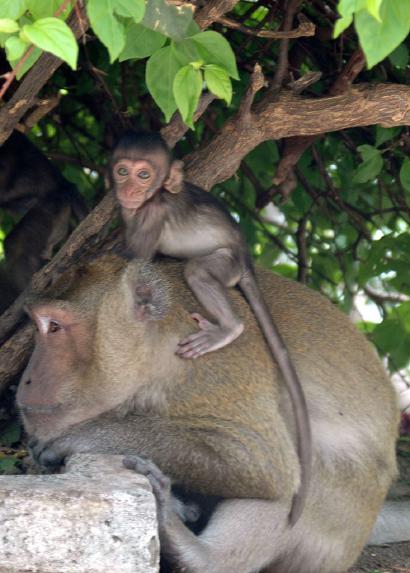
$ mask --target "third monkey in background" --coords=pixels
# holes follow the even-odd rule
[[[274,323],[257,284],[250,255],[239,227],[222,204],[213,196],[202,189],[184,181],[183,163],[172,158],[170,151],[159,134],[127,132],[120,139],[113,151],[110,166],[110,171],[113,187],[121,207],[127,247],[133,256],[149,260],[159,253],[186,260],[185,279],[201,304],[215,322],[211,322],[196,312],[192,317],[197,321],[200,331],[179,342],[176,353],[182,358],[195,358],[223,347],[235,340],[243,332],[243,325],[233,310],[227,291],[228,287],[239,286],[251,306],[271,352],[278,364],[290,394],[295,415],[298,445],[298,454],[301,466],[301,484],[292,506],[290,523],[294,524],[302,512],[310,477],[312,452],[310,423],[307,412],[305,397],[298,377],[283,340]]]

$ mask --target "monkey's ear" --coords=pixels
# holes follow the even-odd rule
[[[134,292],[134,318],[138,321],[144,322],[144,321],[152,319],[152,316],[155,311],[153,304],[153,292],[151,287],[147,284],[140,283],[135,285]]]
[[[169,175],[167,179],[163,182],[163,188],[172,193],[178,193],[182,191],[184,183],[184,172],[183,170],[184,166],[183,161],[179,160],[174,160],[171,165]]]
[[[168,312],[170,305],[169,288],[166,282],[154,266],[148,263],[142,263],[137,260],[130,263],[125,272],[125,278],[128,292],[131,294],[132,316],[139,322],[144,322],[162,319]]]

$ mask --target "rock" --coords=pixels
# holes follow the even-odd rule
[[[0,573],[157,573],[159,569],[159,543],[158,539],[155,501],[148,480],[122,467],[122,456],[76,455],[70,459],[66,473],[57,475],[0,476]]]

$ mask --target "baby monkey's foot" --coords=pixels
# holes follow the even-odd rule
[[[177,349],[176,354],[182,358],[196,358],[207,353],[224,347],[236,339],[242,333],[244,328],[243,324],[238,322],[230,328],[217,325],[210,322],[201,315],[197,313],[192,313],[192,318],[196,320],[201,330],[198,332],[189,336],[180,342]]]

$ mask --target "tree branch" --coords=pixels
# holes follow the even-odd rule
[[[389,292],[381,292],[373,288],[369,285],[365,285],[363,289],[367,296],[371,299],[377,304],[381,305],[387,302],[395,303],[399,303],[408,302],[410,299],[410,297],[406,295],[401,293]]]
[[[199,27],[203,30],[209,27],[212,23],[216,21],[220,18],[226,13],[231,11],[238,2],[240,0],[209,0],[205,3],[204,7],[197,11],[195,15],[195,20]]]
[[[284,202],[294,190],[297,184],[297,180],[293,171],[295,166],[302,155],[320,136],[315,135],[313,136],[299,136],[290,138],[285,141],[282,157],[279,163],[276,174],[272,182],[274,186],[257,198],[257,208],[263,208],[268,203],[277,192],[281,192]],[[356,78],[362,70],[365,64],[365,58],[361,49],[357,49],[352,55],[349,61],[329,90],[329,95],[334,96],[341,95],[347,92]]]
[[[43,53],[36,63],[27,74],[22,82],[12,97],[0,110],[0,146],[4,143],[23,116],[35,105],[38,93],[58,68],[63,62],[58,58],[48,53]],[[80,38],[89,25],[84,10],[79,10],[82,16],[82,20],[78,19],[77,12],[73,12],[68,20],[68,24],[71,28],[76,38]]]
[[[164,127],[161,131],[161,135],[166,141],[169,147],[173,148],[178,141],[182,138],[189,129],[189,128],[183,121],[178,111],[172,118],[169,124]],[[194,122],[201,117],[215,97],[215,95],[210,92],[206,92],[201,97],[197,109],[194,114]]]
[[[226,17],[220,17],[217,21],[228,28],[237,30],[251,36],[272,39],[286,39],[315,36],[316,26],[305,17],[300,17],[299,25],[296,29],[287,31],[283,30],[274,30],[258,29],[243,25],[241,23]]]
[[[279,52],[276,71],[270,87],[268,91],[270,96],[275,95],[282,85],[288,68],[289,36],[286,36],[281,42]],[[301,2],[301,0],[288,0],[286,10],[286,12],[283,24],[283,32],[288,32],[292,29],[293,20]]]
[[[352,88],[349,93],[335,97],[305,98],[284,91],[275,102],[263,100],[256,105],[252,113],[246,130],[241,129],[241,116],[231,117],[208,145],[186,156],[187,176],[191,181],[209,190],[213,185],[230,177],[234,174],[243,158],[259,144],[270,139],[279,139],[285,137],[316,135],[323,134],[324,120],[328,132],[341,130],[349,128],[379,124],[388,127],[408,124],[410,120],[410,86],[396,84],[380,84],[376,86],[368,85],[358,85]]]
[[[37,100],[35,109],[19,124],[23,129],[24,132],[31,130],[39,121],[51,111],[59,105],[61,98],[61,94],[57,94],[53,96],[45,99],[41,99]]]
[[[256,93],[264,87],[265,81],[262,71],[261,66],[257,63],[256,63],[250,78],[250,82],[245,94],[245,96],[242,100],[240,105],[238,114],[243,120],[247,121],[251,114],[251,110],[252,106]]]

